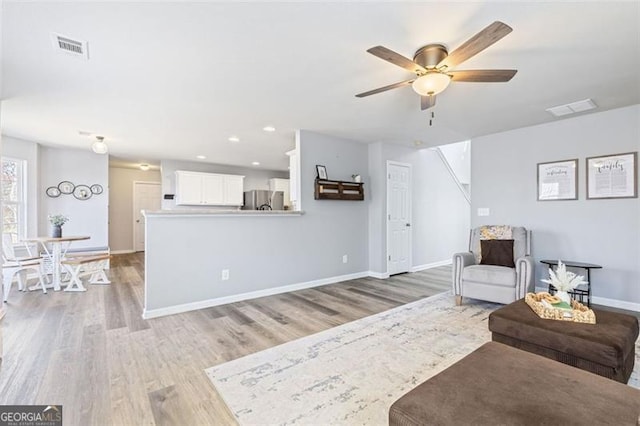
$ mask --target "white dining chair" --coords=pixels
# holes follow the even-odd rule
[[[13,241],[11,234],[3,233],[2,238],[2,252],[3,261],[2,270],[3,278],[4,302],[7,302],[10,289],[15,277],[17,279],[19,291],[27,291],[27,275],[29,271],[33,271],[37,276],[44,294],[47,293],[42,274],[42,258],[37,256],[17,257],[15,253]],[[28,247],[26,251],[30,254]]]

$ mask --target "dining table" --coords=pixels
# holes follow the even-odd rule
[[[50,261],[52,269],[52,280],[51,287],[56,291],[61,291],[61,277],[62,267],[61,262],[71,244],[75,241],[89,240],[90,236],[47,237],[46,237],[40,237],[25,239],[25,242],[36,243],[40,244],[43,248],[45,254],[45,258]]]

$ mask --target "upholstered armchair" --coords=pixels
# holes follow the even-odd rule
[[[531,232],[522,227],[498,226],[482,226],[472,230],[470,234],[469,252],[453,254],[453,293],[456,297],[456,303],[460,306],[463,297],[466,297],[505,304],[521,299],[529,292],[533,291],[533,264],[530,256]],[[496,252],[501,252],[501,256],[495,262]],[[509,255],[510,250],[512,239],[512,259]],[[502,240],[497,242],[488,242],[491,240]],[[486,250],[484,258],[482,250]]]

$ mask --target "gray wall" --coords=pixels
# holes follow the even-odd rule
[[[109,246],[112,252],[125,252],[134,250],[133,241],[133,182],[137,181],[144,182],[156,182],[160,183],[160,172],[153,170],[143,171],[139,169],[128,168],[110,167],[109,170]]]
[[[70,221],[63,226],[63,235],[89,235],[91,240],[74,242],[72,247],[97,247],[108,246],[108,202],[109,198],[108,179],[108,156],[95,154],[90,150],[62,149],[40,146],[40,165],[39,190],[40,198],[39,221],[39,233],[47,235],[50,229],[50,225],[47,218],[48,214],[62,214],[69,217]],[[72,195],[62,195],[56,198],[51,198],[46,195],[45,191],[48,186],[57,186],[60,181],[70,181],[76,185],[83,184],[89,186],[93,184],[100,184],[104,190],[101,195],[93,195],[90,199],[81,201],[77,199]]]
[[[453,253],[465,250],[468,244],[468,232],[470,224],[469,205],[436,152],[428,149],[419,150],[392,144],[376,143],[369,146],[370,202],[369,224],[370,240],[369,254],[370,270],[379,273],[386,273],[387,268],[386,237],[386,164],[388,160],[411,164],[412,168],[412,267],[416,268],[438,262],[450,261]]]
[[[536,261],[545,258],[556,259],[560,258],[601,264],[604,268],[592,274],[594,296],[626,302],[640,303],[640,199],[586,200],[585,177],[586,157],[637,151],[640,147],[640,105],[628,107],[561,120],[556,122],[490,135],[473,140],[472,159],[472,225],[493,224],[523,225],[533,231],[533,255]],[[579,158],[579,200],[537,202],[536,163]],[[489,217],[478,217],[475,213],[479,207],[489,207],[491,212]],[[541,286],[540,279],[546,277],[546,270],[537,265],[536,285]]]
[[[227,174],[240,175],[245,176],[244,181],[244,190],[269,190],[269,178],[289,178],[289,172],[285,171],[263,170],[259,169],[198,162],[171,160],[161,160],[162,190],[162,194],[175,194],[175,170]],[[162,209],[211,209],[211,206],[176,206],[174,200],[162,200]],[[223,209],[229,209],[227,206]]]
[[[351,201],[313,200],[315,164],[326,165],[330,177],[334,179],[350,179],[351,173],[367,171],[367,146],[356,142],[322,135],[302,130],[298,139],[301,158],[301,202],[305,214],[301,216],[226,217],[204,216],[171,216],[147,218],[146,274],[145,309],[150,310],[239,294],[368,271],[368,207],[366,201]],[[221,281],[221,269],[230,269],[230,280]],[[346,254],[349,260],[345,265],[341,258]]]

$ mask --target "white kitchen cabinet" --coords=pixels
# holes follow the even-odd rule
[[[182,172],[176,172],[176,204],[183,205],[198,205],[202,204],[202,176],[196,173]]]
[[[228,175],[224,175],[224,191],[225,201],[227,205],[243,205],[243,201],[244,189],[243,184],[244,176]]]
[[[223,175],[213,174],[202,174],[202,196],[203,204],[208,205],[225,205],[226,198],[225,197],[225,178]]]
[[[243,203],[243,182],[244,176],[207,173],[184,171],[176,171],[176,205],[231,206],[241,206]]]

